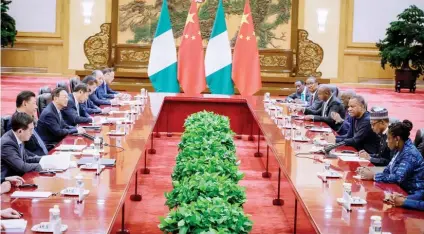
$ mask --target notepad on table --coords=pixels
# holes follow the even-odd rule
[[[368,162],[370,161],[359,157],[351,156],[338,156],[339,159],[346,162]]]
[[[116,159],[101,158],[100,160],[100,164],[102,165],[109,166],[114,166],[116,162]],[[79,160],[78,160],[77,164],[80,165],[90,164],[94,163],[94,158],[92,157],[83,157]]]
[[[71,145],[62,144],[58,147],[54,149],[56,150],[63,151],[81,151],[87,146],[85,145]]]
[[[3,233],[3,231],[13,233],[17,232],[18,233],[23,233],[25,230],[27,225],[27,221],[23,219],[3,219],[1,220],[0,221],[1,225],[4,226],[5,230],[2,230]]]
[[[30,191],[16,191],[11,194],[12,199],[13,198],[46,198],[51,196],[52,194],[52,192],[48,192]]]
[[[41,158],[39,163],[43,169],[44,170],[50,169],[59,170],[67,170],[69,167],[71,160],[71,155],[67,155],[61,154],[57,155],[56,153],[56,155],[52,155],[41,157]]]
[[[330,132],[332,131],[331,128],[327,128],[323,127],[322,128],[318,127],[313,127],[309,129],[310,131],[319,132]]]

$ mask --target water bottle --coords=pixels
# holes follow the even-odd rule
[[[58,205],[54,205],[54,207],[50,209],[49,210],[50,219],[49,220],[49,229],[52,230],[53,234],[60,234],[61,232],[61,225],[60,210]]]
[[[145,98],[146,94],[146,89],[143,88],[139,91],[141,91],[141,98]]]
[[[117,121],[116,126],[116,130],[114,130],[118,133],[125,133],[125,128],[121,121]]]
[[[96,136],[94,139],[94,147],[97,152],[100,152],[101,148],[101,140],[100,138]]]
[[[76,181],[76,186],[78,190],[78,203],[82,203],[82,202],[84,198],[84,183],[83,178],[81,174],[79,174],[75,177]]]
[[[380,221],[380,229],[381,227],[381,217],[379,216],[371,216],[371,221],[369,229],[369,234],[375,234],[375,223],[376,221]],[[381,233],[381,230],[380,231]]]
[[[352,184],[348,183],[344,183],[343,186],[344,189],[343,194],[343,198],[345,207],[349,212],[351,209],[351,188]]]
[[[382,232],[382,224],[380,220],[376,220],[375,222],[374,220],[373,229],[373,234],[381,234]]]
[[[95,152],[93,155],[94,163],[96,167],[96,175],[99,175],[101,171],[100,155],[100,153],[99,152]]]

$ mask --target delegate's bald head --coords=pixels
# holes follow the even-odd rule
[[[327,101],[331,96],[332,95],[332,91],[330,87],[326,85],[320,85],[318,89],[318,95],[319,99],[323,101]]]
[[[347,108],[348,108],[349,101],[352,97],[356,95],[356,93],[352,90],[347,90],[343,92],[342,91],[340,98],[342,102],[346,109]]]

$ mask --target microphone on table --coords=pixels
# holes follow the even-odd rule
[[[94,142],[95,137],[86,133],[79,134],[77,133],[72,134],[76,136],[81,136],[90,140]],[[101,143],[101,145],[106,146],[119,148],[123,150],[126,150],[122,147],[121,147],[114,145],[109,144],[103,141],[103,137],[100,137]]]
[[[335,155],[329,152],[333,151],[332,150],[345,145],[345,142],[339,142],[339,143],[331,145],[329,145],[325,147],[323,148],[325,149],[321,150],[322,154],[323,152],[327,158],[337,158],[337,155]]]

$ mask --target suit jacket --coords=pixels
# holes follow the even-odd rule
[[[393,156],[393,153],[390,149],[387,144],[387,134],[384,134],[380,135],[380,143],[378,152],[375,154],[370,154],[370,162],[374,164],[376,166],[387,166],[390,162]]]
[[[44,109],[38,121],[38,124],[36,129],[37,131],[49,150],[52,148],[64,138],[69,134],[77,133],[77,129],[75,127],[67,125],[64,121],[62,117],[62,120],[56,108],[52,102]]]
[[[337,124],[331,117],[331,113],[334,112],[338,113],[342,118],[345,118],[345,110],[344,106],[341,102],[337,97],[331,96],[329,100],[328,99],[328,104],[325,108],[325,103],[323,103],[321,107],[317,110],[309,109],[311,108],[306,108],[304,113],[307,115],[314,115],[314,119],[313,120],[317,122],[324,122],[328,124],[333,130],[338,130],[342,124],[343,123],[339,123]],[[323,117],[323,113],[324,111],[324,115]]]
[[[89,98],[96,106],[105,105],[111,105],[111,104],[110,100],[106,99],[102,99],[98,97],[97,92],[98,89],[102,87],[98,87],[95,92],[90,95],[89,94]]]
[[[34,134],[33,134],[29,140],[28,141],[24,143],[25,147],[25,149],[32,153],[36,155],[41,156],[45,155],[45,154],[37,139]],[[12,129],[11,122],[12,121],[8,121],[7,125],[5,126],[5,130],[6,132]],[[35,121],[34,124],[35,127],[37,125]],[[36,131],[36,129],[33,130]]]
[[[424,160],[420,153],[409,138],[405,143],[403,149],[393,158],[388,166],[386,166],[383,172],[375,174],[375,181],[385,183],[393,183],[397,184],[409,194],[411,194],[424,190]]]
[[[347,109],[345,112],[345,118],[340,127],[337,131],[338,135],[343,135],[347,134],[351,124],[352,120],[351,116],[349,115]]]
[[[114,95],[112,94],[107,94],[107,89],[105,81],[104,83],[103,81],[102,85],[101,85],[95,90],[95,94],[96,93],[98,98],[103,99],[113,99],[114,97]]]
[[[99,114],[103,111],[91,101],[90,98],[84,103],[80,104],[81,107],[85,109],[85,111],[89,114]]]
[[[304,91],[305,95],[305,101],[309,102],[310,98],[310,94],[306,87],[303,89],[305,90],[299,93],[297,92],[290,94],[287,98],[287,100],[292,100],[301,99],[301,96]]]
[[[343,142],[348,146],[352,146],[359,150],[363,149],[370,154],[374,154],[378,152],[380,139],[373,131],[371,127],[370,120],[370,113],[366,111],[361,118],[351,118],[351,123],[347,134],[336,137],[336,143]]]
[[[92,119],[85,109],[81,104],[78,105],[79,113],[79,115],[77,110],[76,101],[73,94],[69,94],[68,103],[66,107],[61,110],[62,115],[65,122],[67,124],[71,126],[76,126],[77,124],[84,123],[91,123]]]
[[[317,110],[322,107],[323,101],[320,100],[318,96],[318,90],[316,90],[314,94],[315,95],[311,94],[310,95],[308,107],[311,110]]]
[[[112,90],[108,84],[105,84],[106,88],[106,93],[109,94],[118,94],[119,92]]]
[[[33,171],[41,171],[42,169],[39,163],[41,157],[39,156],[29,154],[26,150],[21,151],[19,147],[18,142],[12,130],[7,131],[1,138],[1,175],[2,181],[5,177],[12,176],[21,176],[25,173]]]

